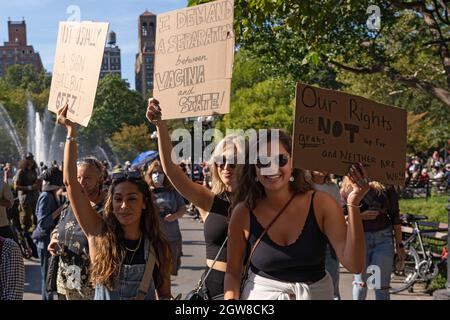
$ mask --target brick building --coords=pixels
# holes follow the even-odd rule
[[[19,22],[8,20],[8,33],[9,41],[4,43],[4,45],[0,47],[0,77],[4,77],[6,73],[7,68],[15,64],[25,65],[30,64],[34,66],[37,71],[43,71],[43,65],[39,53],[35,52],[33,46],[27,44],[26,22],[23,20]]]

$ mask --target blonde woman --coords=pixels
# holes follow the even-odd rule
[[[95,286],[95,300],[125,300],[140,297],[147,299],[171,299],[170,285],[171,255],[168,242],[160,229],[158,213],[152,202],[152,195],[145,181],[139,176],[124,172],[120,175],[114,176],[106,198],[103,217],[99,215],[91,205],[88,197],[77,180],[77,167],[76,162],[77,156],[76,129],[74,124],[66,119],[67,105],[58,111],[58,122],[66,127],[67,135],[64,153],[64,184],[66,185],[68,197],[77,220],[88,240],[90,258],[92,265],[91,280]],[[149,285],[142,288],[147,262],[152,256],[156,260]]]
[[[161,109],[156,99],[149,99],[147,118],[156,125],[158,136],[158,143],[163,170],[176,190],[186,199],[191,202],[198,208],[204,223],[204,232],[206,247],[206,272],[211,267],[213,268],[204,282],[210,299],[218,298],[223,295],[223,286],[225,273],[227,265],[227,245],[225,241],[227,237],[228,223],[227,219],[231,196],[236,187],[235,172],[237,154],[243,150],[236,136],[228,136],[218,143],[209,162],[210,171],[212,176],[212,186],[211,190],[190,180],[178,165],[172,162],[171,157],[173,151],[172,144],[165,121],[161,120]],[[213,262],[217,256],[217,262]],[[220,249],[225,242],[222,250]]]
[[[365,271],[368,266],[374,265],[379,267],[381,278],[380,288],[375,288],[375,296],[376,300],[390,300],[389,290],[391,274],[393,270],[394,258],[394,235],[396,250],[400,260],[404,260],[405,256],[405,252],[402,243],[401,221],[399,215],[399,206],[397,193],[393,187],[387,187],[373,180],[370,184],[370,190],[361,201],[360,216],[363,222],[365,240],[366,242],[366,263],[362,273],[355,274],[353,285],[353,300],[363,300],[366,298],[367,290],[366,282],[369,275]],[[346,203],[348,196],[353,190],[352,184],[348,179],[344,179],[341,189],[341,195],[343,203]],[[348,214],[348,209],[344,206],[344,212]]]

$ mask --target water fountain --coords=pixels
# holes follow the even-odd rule
[[[0,104],[0,124],[3,124],[7,132],[13,141],[16,147],[18,154],[19,158],[20,158],[24,155],[24,151],[16,130],[14,125],[7,111],[4,107],[4,106]]]
[[[37,163],[42,162],[48,166],[52,160],[56,160],[59,164],[63,159],[63,150],[65,138],[65,130],[62,126],[56,125],[50,112],[46,109],[42,115],[36,110],[32,102],[28,100],[27,107],[27,128],[26,149],[23,148],[13,122],[12,122],[6,109],[0,104],[0,124],[4,127],[14,143],[17,149],[18,159],[22,158],[26,152],[32,152]],[[119,163],[117,156],[112,150],[108,153],[103,147],[99,145],[93,150],[83,150],[89,154],[95,153],[100,160],[106,160],[112,169],[113,163]],[[112,155],[114,159],[113,162],[108,154]],[[108,144],[107,149],[112,149]],[[80,157],[83,156],[80,149]]]

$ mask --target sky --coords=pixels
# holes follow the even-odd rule
[[[135,56],[138,52],[138,16],[146,10],[158,14],[186,7],[188,0],[68,0],[0,0],[0,39],[1,45],[8,40],[7,22],[9,17],[14,21],[20,21],[24,18],[27,25],[27,42],[34,47],[35,51],[39,52],[45,69],[52,72],[59,21],[65,21],[72,15],[66,11],[73,5],[80,7],[81,20],[88,20],[98,22],[110,22],[109,30],[115,32],[117,36],[117,45],[121,48],[122,68],[122,78],[127,80],[130,84],[131,88],[135,88],[134,71]]]

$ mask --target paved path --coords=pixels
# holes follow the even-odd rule
[[[184,296],[195,287],[204,269],[205,263],[205,250],[203,232],[203,224],[197,221],[192,220],[188,215],[179,220],[183,236],[183,254],[181,268],[177,276],[172,277],[172,292],[174,296],[180,293]],[[26,261],[26,279],[24,300],[38,300],[41,298],[40,293],[40,269],[38,259],[31,261]],[[353,275],[348,273],[344,268],[341,268],[340,291],[343,300],[352,300],[352,287]],[[432,300],[431,295],[420,293],[409,293],[405,292],[397,295],[391,295],[391,300]],[[367,300],[374,300],[373,291],[369,290]]]

